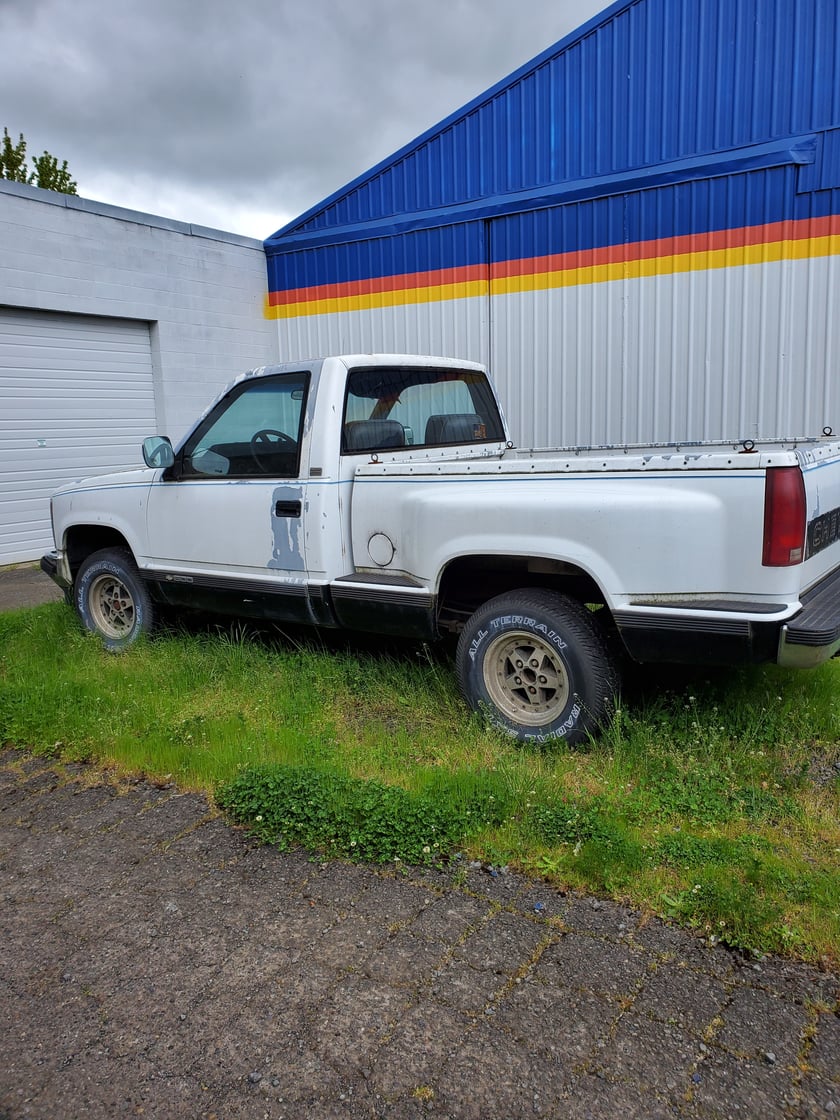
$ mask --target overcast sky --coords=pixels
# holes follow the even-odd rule
[[[263,238],[420,134],[607,6],[602,0],[241,0],[0,0],[0,127],[27,138],[29,160],[46,149],[68,164],[81,196],[164,216]]]

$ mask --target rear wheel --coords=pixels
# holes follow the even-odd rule
[[[572,744],[584,741],[608,720],[619,685],[619,675],[604,633],[589,610],[571,597],[549,590],[525,589],[501,595],[487,602],[471,617],[459,640],[456,663],[459,684],[471,708],[485,713],[490,722],[524,742],[562,739]]]
[[[153,605],[149,594],[128,549],[106,549],[93,554],[84,561],[77,574],[74,586],[74,605],[84,626],[99,636],[107,649],[114,651],[122,650],[137,640],[141,634],[150,632],[153,622]]]

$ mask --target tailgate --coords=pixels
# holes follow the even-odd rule
[[[840,565],[840,443],[830,443],[819,448],[797,451],[805,483],[807,519],[805,558],[802,576],[802,591],[811,587]]]
[[[840,444],[830,444],[813,450],[797,451],[805,485],[806,507],[805,559],[802,566],[801,609],[782,629],[777,659],[780,664],[797,667],[815,666],[840,652]]]

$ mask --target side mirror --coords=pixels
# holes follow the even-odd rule
[[[174,452],[167,436],[153,436],[144,440],[142,446],[142,453],[146,465],[152,468],[168,468],[174,464]]]

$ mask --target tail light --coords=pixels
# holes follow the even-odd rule
[[[762,566],[789,566],[801,563],[804,559],[804,549],[806,525],[806,504],[804,478],[798,466],[768,468],[766,474],[763,550]]]

